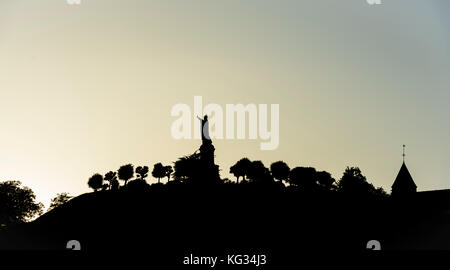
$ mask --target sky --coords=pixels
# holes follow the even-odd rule
[[[35,191],[38,200],[48,206],[50,199],[62,191],[77,195],[90,191],[86,180],[95,173],[106,173],[128,163],[152,167],[156,163],[171,164],[179,157],[193,153],[201,145],[199,140],[175,140],[170,131],[176,118],[170,114],[174,104],[183,103],[193,108],[194,96],[202,96],[204,104],[214,103],[224,107],[228,104],[279,104],[280,141],[277,150],[260,150],[260,140],[214,140],[216,163],[220,165],[222,177],[229,177],[228,168],[242,157],[263,161],[266,166],[275,161],[283,160],[291,167],[308,165],[331,173],[338,180],[347,166],[358,166],[370,182],[389,191],[402,162],[402,145],[406,144],[406,162],[419,190],[450,189],[450,121],[446,118],[450,113],[450,3],[446,0],[382,0],[382,5],[368,5],[365,0],[317,0],[301,1],[233,0],[221,1],[81,0],[81,5],[70,5],[64,0],[0,0],[0,181],[18,180]],[[157,181],[150,176],[148,183]]]

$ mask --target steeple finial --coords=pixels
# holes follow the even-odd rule
[[[402,154],[403,158],[403,164],[405,161],[405,149],[406,145],[403,145],[403,156]]]

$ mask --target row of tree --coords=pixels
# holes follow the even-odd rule
[[[277,180],[281,183],[308,188],[318,184],[328,189],[332,189],[335,182],[330,173],[323,171],[317,172],[313,167],[296,167],[291,170],[289,166],[284,161],[278,161],[271,164],[270,169],[265,167],[261,161],[250,161],[247,157],[240,160],[230,168],[230,173],[234,175],[238,184],[241,177],[245,181],[265,181]]]
[[[310,167],[296,167],[291,169],[285,162],[279,161],[272,163],[268,169],[261,160],[252,161],[247,158],[242,158],[230,167],[229,172],[235,176],[237,184],[249,183],[257,183],[264,184],[277,182],[284,186],[290,186],[299,188],[303,190],[311,191],[318,188],[335,191],[339,191],[364,195],[368,193],[385,196],[388,194],[381,188],[375,188],[366,178],[357,167],[347,167],[341,179],[336,181],[328,171],[318,171],[314,168]],[[124,186],[136,175],[135,180],[140,180],[144,183],[148,176],[149,168],[146,166],[139,166],[135,170],[133,164],[127,164],[119,168],[117,172],[110,171],[104,175],[96,174],[89,178],[88,185],[96,191],[101,190],[118,190],[120,186],[118,179],[124,181]],[[152,174],[160,184],[161,178],[167,177],[168,183],[172,176],[176,181],[183,182],[195,182],[196,178],[202,174],[203,168],[194,165],[202,163],[195,162],[198,156],[194,155],[183,157],[175,162],[174,171],[172,166],[165,166],[161,163],[154,164]]]
[[[90,177],[88,181],[88,186],[96,191],[101,190],[118,190],[120,186],[119,180],[124,181],[124,186],[126,186],[129,180],[133,178],[136,174],[136,180],[145,181],[148,176],[149,170],[148,166],[139,166],[135,168],[132,164],[128,164],[120,167],[117,172],[111,171],[107,172],[104,176],[101,174],[97,173]],[[159,184],[162,177],[167,177],[170,182],[170,177],[173,171],[172,166],[165,166],[160,163],[155,164],[152,172],[152,176],[158,179]]]
[[[285,162],[281,161],[274,162],[270,165],[270,169],[265,167],[263,163],[259,160],[255,161],[251,161],[247,158],[244,158],[235,163],[230,169],[230,173],[236,177],[236,181],[238,184],[241,177],[243,181],[257,182],[278,180],[281,183],[304,188],[310,188],[319,185],[327,189],[334,189],[335,180],[328,171],[318,171],[311,167],[296,167],[291,170]]]
[[[261,161],[251,161],[244,157],[230,168],[230,173],[236,177],[236,184],[257,183],[272,183],[277,182],[285,186],[290,186],[301,190],[312,191],[316,188],[351,194],[365,195],[369,193],[374,195],[387,196],[386,192],[381,188],[375,188],[366,178],[358,167],[347,167],[342,176],[338,181],[332,178],[331,174],[325,171],[318,171],[310,167],[296,167],[292,169],[283,161],[278,161],[271,164],[267,169]],[[0,182],[0,229],[10,224],[29,221],[43,213],[43,204],[36,201],[36,196],[30,188],[22,186],[20,181]],[[146,166],[140,166],[136,168],[130,163],[119,168],[117,172],[110,171],[104,175],[96,174],[91,177],[88,182],[89,186],[95,190],[116,190],[120,188],[119,180],[124,181],[124,187],[134,176],[136,182],[145,182],[150,169]],[[159,180],[166,177],[169,182],[172,176],[178,182],[189,182],[194,175],[192,171],[202,169],[189,166],[196,157],[181,157],[175,164],[175,170],[170,166],[165,166],[160,163],[155,164],[151,175]],[[48,211],[58,207],[73,198],[68,193],[60,193],[52,200]]]
[[[387,193],[381,187],[375,188],[372,184],[368,182],[366,178],[358,167],[347,167],[343,174],[342,178],[337,181],[333,178],[329,172],[325,171],[316,171],[316,169],[311,167],[296,167],[292,169],[283,161],[278,161],[271,164],[270,169],[265,167],[261,161],[251,161],[247,158],[243,158],[230,168],[230,173],[236,177],[236,181],[238,184],[241,177],[243,182],[266,182],[278,180],[280,183],[310,191],[314,189],[319,188],[355,194],[364,195],[368,193],[387,197]]]

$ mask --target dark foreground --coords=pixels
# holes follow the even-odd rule
[[[15,227],[0,233],[0,250],[26,250],[35,254],[40,251],[40,259],[47,252],[52,252],[52,257],[59,256],[84,256],[99,261],[118,261],[122,258],[130,263],[137,258],[150,264],[181,265],[187,261],[194,265],[196,257],[217,257],[216,266],[230,266],[229,255],[241,255],[232,257],[233,265],[245,262],[252,266],[263,265],[262,255],[269,264],[301,264],[311,259],[317,264],[324,264],[357,257],[372,260],[402,256],[423,250],[450,250],[450,201],[448,191],[418,193],[414,197],[399,199],[372,197],[356,197],[333,192],[320,192],[308,193],[275,187],[261,187],[226,185],[203,187],[182,185],[156,186],[149,188],[143,186],[132,190],[110,191],[85,194],[46,214],[31,223]],[[371,239],[380,242],[381,252],[369,250],[366,245]],[[79,241],[81,251],[68,251],[67,244],[71,240]],[[3,255],[12,253],[3,251]]]

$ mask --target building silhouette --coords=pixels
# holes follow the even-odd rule
[[[416,193],[417,189],[417,187],[404,161],[397,176],[392,186],[392,195],[395,196],[402,195],[406,195],[414,193]]]

